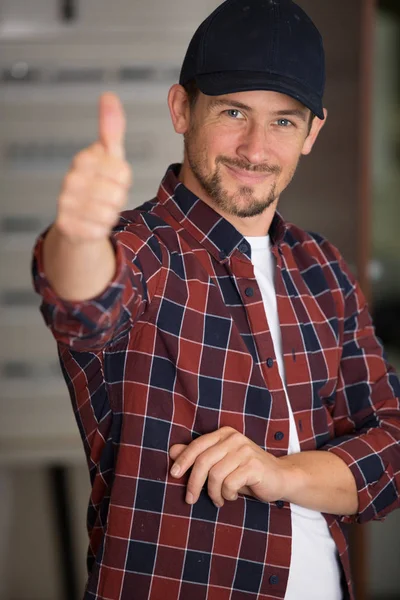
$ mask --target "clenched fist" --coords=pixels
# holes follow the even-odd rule
[[[124,140],[126,127],[125,115],[120,101],[116,95],[109,92],[102,95],[99,102],[99,137],[98,141],[75,156],[70,169],[64,179],[62,189],[59,197],[57,217],[54,225],[60,234],[71,243],[85,243],[103,239],[108,237],[112,228],[118,221],[119,213],[126,204],[128,191],[132,183],[132,174],[131,169],[125,158]]]

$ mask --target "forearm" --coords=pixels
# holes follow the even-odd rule
[[[347,465],[338,457],[331,453],[320,451],[307,451],[282,457],[278,459],[287,467],[284,500],[315,511],[338,515],[352,515],[358,513],[358,497],[355,479]]]
[[[45,237],[43,248],[43,261],[45,274],[51,286],[61,299],[69,301],[84,301],[95,297],[103,292],[114,276],[116,269],[116,259],[114,250],[108,238],[99,240],[76,243],[71,243],[53,225]]]

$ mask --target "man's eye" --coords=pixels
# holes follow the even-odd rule
[[[277,122],[278,125],[282,127],[288,127],[292,125],[292,122],[287,119],[278,119]]]
[[[225,111],[228,116],[234,118],[232,119],[237,119],[244,118],[242,114],[239,110],[235,109],[230,109],[226,111]]]

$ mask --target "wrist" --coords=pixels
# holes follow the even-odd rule
[[[51,226],[48,231],[45,238],[45,242],[50,239],[52,244],[69,248],[72,252],[76,247],[77,249],[84,248],[98,248],[110,243],[110,235],[105,235],[97,237],[83,237],[79,235],[68,233],[56,220]]]
[[[91,240],[75,242],[70,237],[59,231],[55,223],[49,230],[45,236],[42,251],[43,270],[50,285],[58,297],[65,301],[76,302],[83,302],[94,298],[103,292],[112,280],[116,272],[117,264],[115,252],[110,239]]]
[[[303,488],[307,486],[307,476],[303,469],[291,461],[290,454],[279,458],[280,465],[282,469],[283,478],[282,483],[282,496],[281,500],[296,503],[296,498],[300,495]]]

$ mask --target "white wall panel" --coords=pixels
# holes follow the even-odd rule
[[[182,159],[182,138],[175,134],[171,124],[166,100],[169,87],[176,82],[189,39],[200,22],[219,2],[214,0],[195,1],[180,0],[170,3],[160,0],[145,3],[131,0],[78,0],[77,20],[67,23],[62,21],[59,2],[55,0],[3,0],[0,6],[0,76],[1,80],[0,143],[0,184],[1,188],[0,221],[2,266],[0,270],[0,300],[1,304],[0,337],[8,342],[0,347],[0,372],[2,379],[1,419],[8,436],[53,436],[55,429],[60,436],[63,423],[66,436],[76,430],[65,386],[60,377],[54,375],[57,357],[55,344],[38,311],[39,298],[32,296],[30,272],[31,249],[37,235],[55,216],[57,199],[64,175],[75,152],[97,139],[97,101],[102,90],[113,89],[120,95],[127,113],[127,156],[133,167],[135,181],[127,206],[137,205],[153,197],[168,164]],[[59,412],[61,398],[66,400],[62,405],[69,413]]]
[[[40,360],[47,362],[57,357],[55,343],[52,337],[45,327],[40,321],[40,314],[37,320],[34,316],[30,321],[21,319],[20,323],[1,324],[2,335],[2,339],[7,340],[7,344],[0,344],[0,360],[9,362],[18,358],[23,362],[31,360],[33,365]],[[35,387],[40,386],[42,382],[35,380]],[[24,309],[24,313],[30,312],[30,310]],[[31,394],[35,389],[30,389]]]
[[[168,2],[161,0],[151,0],[151,2],[143,2],[139,0],[115,0],[111,3],[107,0],[80,0],[76,1],[77,17],[75,21],[63,24],[59,8],[61,3],[56,0],[3,0],[0,11],[0,34],[16,37],[20,37],[28,35],[42,35],[47,32],[76,31],[86,32],[92,29],[97,36],[102,30],[145,30],[152,31],[166,29],[170,32],[184,28],[190,31],[206,17],[219,3],[214,0],[203,0],[199,2],[183,0],[175,0]]]

